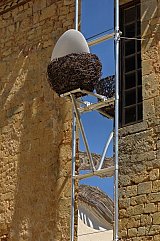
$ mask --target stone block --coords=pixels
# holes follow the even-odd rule
[[[129,217],[142,214],[144,211],[144,205],[143,204],[139,204],[139,205],[129,207],[127,210],[127,213],[128,217]]]
[[[143,171],[142,173],[138,173],[138,172],[134,175],[133,175],[131,180],[136,184],[138,184],[144,182],[148,180],[148,172],[144,170],[145,167],[144,166],[143,161],[141,161],[141,165],[143,166]],[[152,156],[152,153],[150,157],[150,154],[148,154],[148,158],[145,154],[144,154],[142,158],[145,158],[146,163],[147,161],[147,160],[151,158],[151,161],[153,157],[154,158],[154,156]],[[144,157],[146,156],[146,158]],[[141,160],[141,157],[140,158]]]
[[[148,230],[147,234],[149,235],[153,235],[153,236],[160,233],[160,225],[153,225],[149,227],[148,226]]]
[[[148,59],[150,60],[146,60],[142,61],[142,76],[149,75],[153,73],[153,69],[152,60]]]
[[[135,228],[130,228],[132,229],[128,229],[128,237],[132,238],[130,237],[136,237],[137,235],[137,229]]]
[[[137,195],[137,185],[133,185],[131,186],[127,186],[126,191],[126,196],[128,197],[132,197]]]
[[[50,39],[48,40],[43,43],[43,47],[46,48],[50,46],[53,46],[53,40]]]
[[[144,227],[139,227],[138,229],[137,236],[145,236],[146,232],[146,228]]]
[[[120,232],[124,230],[127,230],[127,225],[129,221],[129,219],[127,218],[122,218],[124,219],[120,219],[119,222],[119,226]]]
[[[138,184],[138,194],[144,194],[151,193],[152,187],[152,182],[146,182]]]
[[[159,241],[160,239],[160,234],[158,234],[154,236],[154,241]]]
[[[123,186],[127,186],[130,185],[131,181],[129,175],[120,175],[119,180],[119,184]]]
[[[129,156],[136,154],[138,159],[138,157],[139,154],[143,154],[147,156],[147,153],[152,151],[156,149],[156,146],[154,138],[154,134],[152,129],[135,134],[131,135],[124,136],[126,137],[121,138],[119,145],[119,150],[122,156],[123,155],[131,155]],[[150,110],[152,103],[154,106],[154,100],[152,100],[147,102],[148,107]],[[145,114],[149,113],[149,109],[148,112]],[[145,106],[145,103],[144,104]]]
[[[119,238],[126,238],[127,236],[127,230],[121,230],[119,234]]]
[[[143,214],[143,216],[142,214],[140,218],[141,226],[148,226],[152,224],[152,216],[149,214]]]
[[[151,170],[149,174],[150,180],[154,181],[155,180],[159,179],[159,169],[158,168],[156,169]],[[153,181],[153,183],[154,183],[154,182]]]
[[[5,62],[0,62],[0,77],[1,77],[6,74],[7,67],[7,63]]]
[[[156,116],[157,118],[160,118],[160,97],[158,96],[155,98],[155,113],[156,113]],[[160,86],[160,80],[159,80],[159,83],[158,84]],[[159,78],[160,79],[160,78]]]
[[[154,241],[159,241],[160,239],[160,234],[158,234],[154,236]]]
[[[119,212],[119,217],[120,219],[123,218],[129,217],[129,213],[125,210],[127,209],[120,209]],[[129,210],[130,212],[130,207]]]
[[[144,100],[147,99],[155,97],[159,95],[159,82],[156,74],[152,72],[153,73],[143,76],[143,89],[142,87],[143,94],[143,98]]]
[[[155,180],[157,181],[153,181],[152,186],[152,192],[159,192],[160,190],[160,180]]]
[[[136,215],[138,216],[134,216],[129,218],[126,227],[127,225],[127,229],[132,228],[138,228],[140,225],[140,215]]]
[[[145,204],[144,211],[144,213],[153,213],[157,211],[157,205],[156,205],[153,203],[147,203],[149,204]]]
[[[123,208],[121,209],[126,208],[130,206],[130,200],[127,196],[127,198],[120,199],[119,202],[119,207],[120,209]]]
[[[160,192],[156,192],[158,193],[152,193],[148,195],[148,200],[151,202],[159,202],[160,198]]]
[[[41,10],[46,8],[46,0],[36,0],[33,5],[33,12],[34,14]]]
[[[119,199],[125,198],[126,196],[126,187],[121,187],[123,188],[119,188]]]
[[[144,100],[143,104],[144,102],[143,108],[144,106],[143,111],[143,116],[145,120],[149,119],[153,119],[155,116],[155,107],[154,98],[148,100]]]
[[[139,195],[135,197],[131,197],[130,200],[130,204],[133,206],[141,204],[147,203],[147,195],[145,194],[141,195]]]
[[[157,224],[155,225],[159,224],[160,226],[160,212],[156,212],[158,213],[154,213],[153,216],[153,224]]]
[[[135,123],[134,125],[130,125],[122,128],[119,130],[119,134],[120,138],[124,136],[125,137],[127,135],[132,134],[136,134],[134,133],[145,131],[148,127],[147,122],[143,121],[144,122]],[[122,139],[118,140],[121,141],[121,140]]]
[[[53,3],[53,5],[48,6],[50,7],[44,8],[44,9],[41,13],[40,17],[40,21],[42,21],[48,18],[54,18],[54,16],[56,13],[56,7]]]

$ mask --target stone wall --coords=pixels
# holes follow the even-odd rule
[[[120,240],[127,241],[160,241],[160,21],[160,0],[141,0],[141,14],[142,36],[145,40],[142,43],[142,49],[143,99],[143,122],[125,127],[120,130],[120,144],[119,142],[120,154],[119,199],[119,209]]]
[[[74,27],[74,0],[36,0],[30,1],[28,0],[0,1],[0,110],[0,217],[0,241],[52,241],[69,240],[70,230],[70,193],[71,185],[70,181],[71,161],[71,108],[70,103],[59,98],[51,89],[47,81],[46,70],[51,54],[54,45],[59,36],[66,30]]]

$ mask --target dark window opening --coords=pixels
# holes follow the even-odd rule
[[[126,90],[131,88],[135,87],[136,83],[136,72],[134,71],[135,72],[127,73],[125,75],[125,88]]]
[[[133,39],[126,39],[129,38],[141,38],[140,7],[140,1],[135,0],[127,4],[121,6],[120,11],[120,29],[126,38],[121,39],[121,47],[120,56],[121,60],[120,63],[121,67],[120,76],[120,126],[131,124],[141,121],[143,117],[142,90],[142,72],[141,67],[142,69],[141,60],[141,41]]]
[[[124,48],[125,46],[125,56],[127,56],[135,53],[135,47],[136,47],[134,42],[136,41],[133,40],[130,40],[126,41]]]

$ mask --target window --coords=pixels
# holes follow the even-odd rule
[[[141,36],[140,10],[140,1],[133,1],[128,4],[122,5],[120,12],[120,29],[124,35],[121,36],[127,37],[121,39],[120,63],[121,67],[120,76],[120,125],[123,126],[141,121],[142,119],[143,108],[142,103],[142,80],[141,57],[141,40],[129,39],[130,38],[140,38]]]

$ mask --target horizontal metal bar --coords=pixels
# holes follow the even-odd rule
[[[109,119],[113,119],[114,117],[110,115],[106,112],[101,109],[97,109],[98,112],[103,115]],[[94,103],[89,102],[85,103],[87,101],[84,102],[79,99],[75,100],[78,101],[76,102],[84,105],[84,106],[88,106]],[[82,107],[81,106],[81,108],[82,108]]]
[[[93,104],[92,104],[88,106],[78,108],[78,110],[82,113],[91,111],[96,110],[97,110],[106,106],[111,106],[109,105],[114,104],[114,98],[111,98],[105,101],[100,102]]]
[[[101,174],[105,174],[107,178],[108,177],[112,177],[114,174],[114,170],[115,170],[114,166],[113,166],[99,170],[94,170],[96,171],[92,172],[89,173],[76,175],[72,178],[80,180],[94,176],[101,176]]]
[[[142,38],[138,38],[130,37],[121,36],[120,38],[122,39],[131,40],[143,41],[147,39]]]
[[[82,93],[96,97],[102,100],[107,100],[107,97],[93,92],[90,92],[86,90],[81,90]]]
[[[88,45],[89,47],[100,43],[110,39],[114,37],[115,35],[115,33],[110,33],[112,34],[107,34],[93,40],[88,42]]]
[[[90,92],[86,90],[83,90],[79,88],[74,90],[73,90],[60,95],[60,97],[66,97],[71,95],[72,94],[79,93],[79,92],[84,94],[93,96],[98,98],[102,100],[107,100],[107,97],[96,93]]]
[[[81,92],[81,89],[79,88],[74,90],[73,90],[60,95],[60,97],[66,97],[71,95],[69,94],[75,94],[73,93]]]

